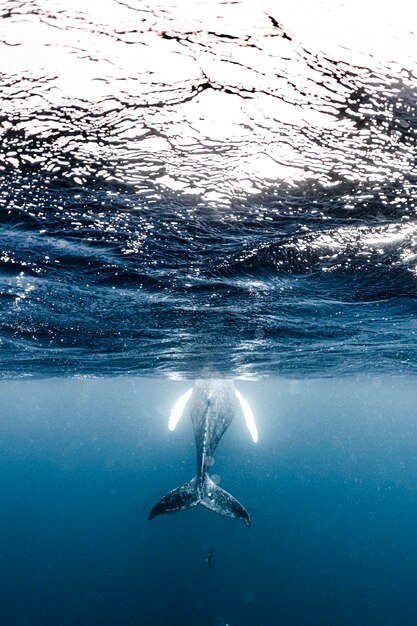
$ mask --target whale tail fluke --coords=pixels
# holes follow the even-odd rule
[[[196,485],[196,480],[194,477],[191,481],[171,491],[160,500],[152,509],[148,518],[150,520],[156,516],[162,514],[172,513],[191,508],[199,503],[200,500]]]
[[[245,508],[241,505],[237,499],[214,483],[206,473],[204,483],[204,495],[199,502],[205,507],[221,515],[244,520],[247,526],[250,526],[250,518],[248,513]]]
[[[205,474],[202,484],[198,489],[196,478],[173,490],[163,497],[152,509],[149,515],[149,521],[158,515],[172,513],[191,508],[199,504],[221,515],[244,520],[247,526],[250,526],[250,520],[249,515],[243,506],[230,494],[219,487]]]

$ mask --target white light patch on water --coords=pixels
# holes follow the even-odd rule
[[[182,415],[186,405],[190,398],[192,394],[193,388],[190,388],[179,398],[172,408],[169,420],[168,426],[170,431],[174,431]]]
[[[239,400],[244,415],[245,421],[254,443],[258,443],[258,434],[254,416],[250,407],[248,403],[239,391],[235,389],[237,399]]]
[[[33,279],[29,276],[25,276],[24,272],[20,272],[16,279],[16,291],[17,291],[14,303],[14,308],[19,309],[23,301],[29,297],[31,292],[35,289],[35,285],[33,283]]]
[[[278,12],[275,0],[263,0],[263,7],[281,23],[283,23],[308,47],[339,56],[341,61],[349,63],[369,63],[371,58],[375,65],[384,61],[398,64],[401,69],[411,60],[415,60],[417,45],[415,34],[415,27],[417,16],[417,5],[409,0],[398,0],[395,4],[386,0],[317,0],[313,3],[309,0],[294,0],[290,3],[280,3]]]
[[[346,262],[351,262],[355,258],[370,259],[371,257],[375,259],[377,255],[384,255],[395,248],[396,252],[391,261],[391,265],[404,266],[413,274],[417,275],[417,268],[415,264],[417,257],[417,227],[413,224],[407,222],[374,227],[365,226],[351,227],[342,227],[325,232],[311,238],[299,238],[296,243],[285,247],[295,247],[299,253],[307,253],[311,251],[319,252],[321,261],[325,260],[331,264],[323,267],[321,271],[328,272],[338,268],[342,259]]]
[[[343,227],[320,234],[312,240],[308,239],[297,241],[297,247],[299,251],[314,250],[328,250],[329,254],[333,252],[339,254],[343,253],[348,249],[354,249],[360,254],[365,254],[369,252],[378,252],[383,253],[386,249],[395,245],[411,245],[414,251],[416,244],[417,228],[412,224],[404,223],[406,224],[392,224],[384,226],[374,227],[365,226],[351,227]],[[411,252],[409,247],[400,253],[403,260],[406,261]]]
[[[79,185],[89,173],[89,160],[115,161],[110,175],[137,187],[154,175],[159,187],[181,194],[197,195],[213,205],[229,205],[232,198],[254,195],[282,181],[291,186],[312,178],[328,188],[342,180],[383,182],[407,176],[414,166],[414,143],[402,141],[408,122],[395,114],[393,103],[401,96],[413,93],[416,72],[417,38],[413,32],[417,11],[411,0],[399,0],[394,6],[382,0],[316,0],[296,0],[278,5],[274,0],[207,1],[175,0],[151,0],[139,3],[87,0],[39,0],[36,11],[4,21],[0,53],[9,75],[23,77],[4,97],[5,116],[19,111],[24,117],[18,130],[36,138],[57,136],[56,142],[64,141],[50,112],[75,103],[95,113],[99,127],[102,116],[112,120],[108,144],[73,133],[71,151],[87,164],[71,174]],[[341,115],[353,92],[366,94],[355,116],[366,125],[358,131],[354,115]],[[8,163],[18,167],[16,156],[8,155]],[[20,157],[29,161],[35,157],[29,152]],[[31,115],[32,110],[46,111],[46,115]],[[382,89],[380,102],[371,98]]]

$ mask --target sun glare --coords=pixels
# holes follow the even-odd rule
[[[245,421],[254,443],[258,443],[258,434],[254,416],[250,407],[248,403],[242,395],[237,389],[236,391],[236,396],[239,401],[242,408],[243,413]]]
[[[187,403],[191,397],[193,389],[190,388],[180,397],[174,405],[172,409],[170,414],[168,426],[170,431],[174,431],[182,415],[184,410]]]

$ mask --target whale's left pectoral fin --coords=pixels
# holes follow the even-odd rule
[[[244,520],[247,526],[251,526],[249,514],[237,499],[217,485],[206,474],[204,488],[204,494],[199,503],[208,509],[221,515]]]
[[[246,400],[238,390],[235,390],[237,399],[238,399],[242,409],[245,421],[252,438],[253,442],[258,442],[258,434],[254,416],[250,407]]]
[[[178,423],[183,413],[187,403],[191,397],[193,389],[194,388],[190,388],[179,398],[172,408],[169,420],[168,426],[170,431],[174,431]]]

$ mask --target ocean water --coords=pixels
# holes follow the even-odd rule
[[[416,10],[408,0],[399,0],[394,7],[375,2],[295,1],[279,7],[273,1],[87,0],[11,0],[0,3],[0,506],[0,624],[5,626],[202,624],[210,626],[360,624],[415,624],[416,503],[417,231],[417,63]],[[250,404],[258,424],[259,442],[254,445],[239,414],[220,443],[211,472],[250,511],[252,528],[200,508],[147,521],[150,509],[165,493],[191,479],[195,471],[195,447],[188,413],[173,434],[166,427],[171,407],[193,381],[199,378],[231,377]]]
[[[258,424],[259,442],[253,445],[242,418],[237,416],[219,444],[211,474],[247,508],[253,525],[249,528],[241,521],[222,517],[202,508],[147,520],[150,509],[166,492],[190,479],[195,474],[195,454],[191,422],[185,415],[173,433],[167,429],[167,414],[188,383],[124,377],[119,379],[18,381],[1,383],[0,431],[2,444],[0,456],[2,513],[0,523],[1,594],[0,609],[3,624],[32,625],[51,624],[74,625],[201,624],[209,626],[273,624],[413,624],[417,607],[415,567],[417,555],[417,452],[416,387],[413,379],[363,378],[346,381],[326,380],[239,382],[235,384],[250,403]],[[205,558],[213,549],[212,565],[209,569]]]

